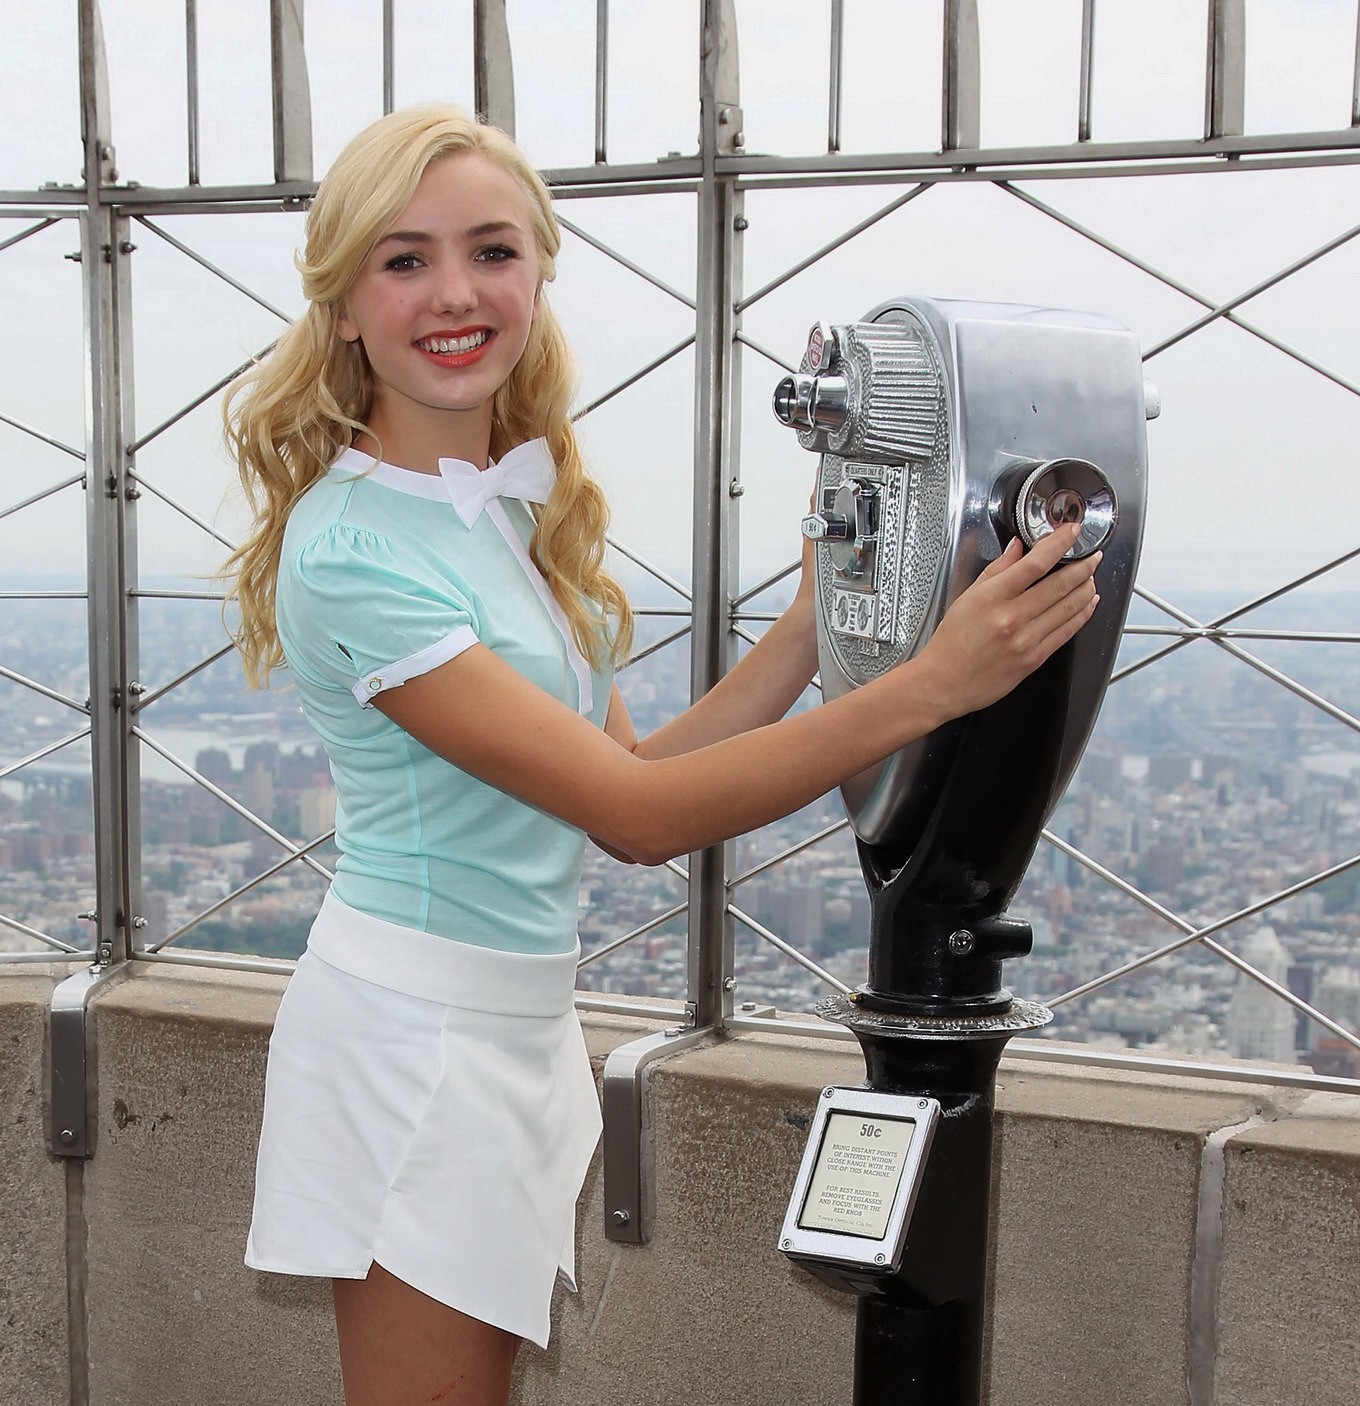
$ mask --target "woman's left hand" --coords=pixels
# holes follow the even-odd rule
[[[810,627],[815,628],[817,589],[817,570],[814,539],[802,536],[801,570],[799,584],[788,612],[803,621]],[[809,502],[808,514],[815,513],[816,493],[815,487]]]

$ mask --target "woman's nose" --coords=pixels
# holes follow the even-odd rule
[[[450,263],[439,270],[433,293],[436,312],[463,313],[476,306],[477,300],[475,281],[469,269],[459,263]]]

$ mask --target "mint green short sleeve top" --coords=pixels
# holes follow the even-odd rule
[[[576,828],[477,779],[436,755],[370,705],[375,695],[439,666],[480,642],[536,685],[603,727],[612,685],[611,673],[592,670],[577,648],[565,618],[526,549],[534,525],[526,503],[506,496],[480,502],[478,469],[459,460],[442,460],[439,476],[397,468],[348,449],[293,508],[286,527],[276,588],[277,630],[305,712],[326,748],[337,793],[335,897],[377,918],[467,943],[516,952],[560,953],[574,947],[584,835]],[[552,467],[544,440],[517,447],[501,463],[543,473],[550,484]]]

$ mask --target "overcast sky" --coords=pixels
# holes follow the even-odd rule
[[[1164,393],[1164,416],[1149,427],[1152,485],[1144,579],[1159,591],[1214,584],[1248,592],[1353,547],[1360,514],[1360,400],[1238,329],[1219,324],[1153,360],[1148,371]],[[1149,346],[1199,316],[1200,307],[993,187],[961,183],[935,189],[748,310],[746,332],[795,361],[813,320],[847,321],[901,291],[1090,308],[1120,318]],[[1360,220],[1360,170],[1339,165],[1328,170],[1029,182],[1027,189],[1217,301],[1229,298]],[[144,434],[275,335],[280,323],[142,227],[134,230],[136,423]],[[583,422],[587,450],[613,501],[619,534],[672,571],[687,576],[692,430],[692,358],[681,356]],[[0,344],[0,410],[78,446],[83,443],[81,325],[76,227],[66,221],[0,254],[0,301],[9,333]],[[1204,4],[1183,0],[1099,0],[1094,138],[1197,137],[1203,120]],[[80,177],[74,1],[0,0],[0,187],[15,189]],[[939,0],[847,0],[844,150],[929,149],[938,145]],[[616,1],[610,38],[610,160],[647,162],[696,147],[699,6],[692,0]],[[1249,0],[1248,131],[1340,129],[1349,124],[1356,0]],[[1069,141],[1075,137],[1080,0],[981,0],[985,144]],[[185,183],[183,5],[176,0],[105,3],[117,159],[122,178],[171,187]],[[738,0],[747,150],[806,154],[826,149],[828,0]],[[509,0],[520,141],[540,166],[588,164],[593,144],[594,0]],[[270,173],[267,0],[200,0],[203,183],[268,180]],[[553,297],[578,349],[586,402],[691,331],[690,311],[569,236]],[[767,414],[776,367],[747,351],[743,379],[743,578],[751,582],[793,552],[814,463]],[[306,9],[318,174],[352,132],[380,111],[380,0],[308,0]],[[1360,239],[1243,307],[1244,315],[1355,382],[1360,380]],[[898,186],[749,193],[744,286],[752,290],[900,192]],[[289,313],[300,306],[290,255],[301,236],[298,216],[170,216],[159,223]],[[398,0],[397,101],[471,100],[471,1]],[[693,197],[570,201],[562,212],[681,290],[694,290]],[[240,531],[212,403],[155,441],[138,459],[145,476],[231,532]],[[0,523],[6,570],[79,571],[84,557],[81,496],[73,492]],[[140,506],[144,573],[202,572],[217,548],[145,496]],[[0,507],[72,472],[76,461],[0,425]],[[24,226],[0,221],[0,240]],[[1334,583],[1360,584],[1353,568]]]

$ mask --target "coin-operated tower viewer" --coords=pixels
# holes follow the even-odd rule
[[[1065,521],[1082,524],[1072,557],[1102,550],[1099,609],[1090,623],[1009,696],[922,739],[842,787],[872,904],[868,980],[860,991],[823,1000],[818,1012],[851,1028],[863,1047],[868,1077],[862,1088],[823,1090],[780,1235],[783,1252],[828,1283],[858,1295],[855,1405],[972,1406],[980,1400],[995,1074],[1007,1038],[1046,1025],[1052,1013],[1002,986],[1002,962],[1031,951],[1031,927],[1006,912],[1046,823],[1074,771],[1107,687],[1132,592],[1146,493],[1146,421],[1159,411],[1132,332],[1102,316],[1021,306],[943,301],[912,296],[883,303],[856,324],[814,327],[800,371],[776,387],[774,412],[820,460],[814,507],[802,530],[817,542],[818,648],[824,693],[831,698],[858,686],[920,651],[949,605],[1018,534],[1029,546]]]

